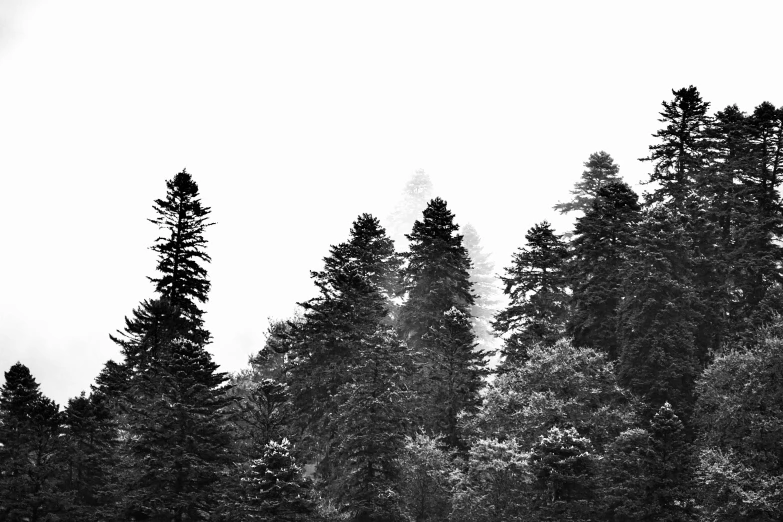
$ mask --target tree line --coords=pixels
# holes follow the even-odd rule
[[[209,292],[205,231],[212,223],[193,177],[184,170],[166,183],[166,197],[154,201],[154,224],[163,232],[152,247],[158,255],[153,297],[140,303],[111,340],[121,348],[122,360],[107,362],[88,393],[71,399],[63,409],[42,394],[29,369],[19,362],[7,370],[0,394],[0,521],[434,521],[604,520],[609,521],[780,520],[783,509],[783,336],[780,239],[783,211],[778,188],[783,167],[783,111],[764,101],[749,115],[733,105],[712,115],[695,87],[675,90],[660,114],[661,127],[649,152],[650,188],[641,198],[620,178],[618,166],[606,151],[592,154],[570,200],[554,209],[578,214],[573,232],[559,236],[546,220],[535,225],[498,279],[508,303],[490,315],[491,277],[474,228],[463,235],[445,200],[427,195],[427,176],[418,172],[397,215],[416,213],[403,251],[374,215],[362,214],[353,223],[345,242],[333,246],[311,278],[318,292],[294,317],[271,323],[265,346],[252,357],[248,368],[233,375],[219,372],[207,348],[212,341],[201,310]],[[483,341],[489,324],[502,345],[499,366],[489,365],[491,343]]]

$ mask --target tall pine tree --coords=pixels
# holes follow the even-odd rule
[[[641,216],[637,195],[623,182],[612,182],[600,188],[590,208],[583,217],[578,218],[573,237],[571,258],[568,269],[568,277],[573,292],[571,297],[572,307],[568,323],[568,331],[573,337],[575,346],[589,346],[607,353],[611,361],[619,357],[619,346],[617,338],[617,309],[623,298],[622,284],[625,277],[623,269],[627,259],[627,249],[633,243],[636,226]]]
[[[546,221],[531,227],[525,236],[527,245],[512,256],[512,265],[505,269],[506,276],[500,276],[505,286],[504,292],[510,299],[509,305],[495,316],[494,328],[496,332],[504,337],[505,367],[511,367],[525,360],[527,348],[535,344],[553,345],[564,333],[568,299],[566,291],[565,263],[568,256],[567,246]]]
[[[443,433],[446,443],[454,447],[460,445],[460,436],[457,429],[457,416],[460,411],[475,411],[481,402],[479,394],[485,369],[484,352],[476,349],[476,339],[470,324],[470,309],[475,303],[469,273],[471,262],[454,218],[445,201],[437,197],[429,202],[421,220],[415,221],[411,234],[406,235],[410,242],[410,252],[407,256],[408,263],[403,273],[407,298],[401,310],[399,323],[403,337],[414,351],[418,361],[417,375],[414,380],[419,399],[417,412],[420,424],[433,433]]]
[[[155,202],[156,219],[149,220],[165,231],[152,248],[159,254],[158,269],[161,277],[153,278],[159,298],[143,302],[126,323],[125,331],[115,340],[122,348],[125,359],[121,365],[109,362],[98,386],[114,392],[117,418],[126,442],[121,447],[123,470],[127,477],[117,509],[120,517],[163,518],[176,521],[208,519],[218,504],[219,475],[233,460],[225,416],[228,400],[224,386],[226,375],[220,373],[205,348],[211,336],[203,326],[203,313],[198,304],[205,302],[210,285],[203,264],[211,260],[204,250],[206,243],[203,233],[208,225],[209,209],[201,205],[197,183],[183,170],[167,183],[166,197]]]
[[[410,358],[407,348],[389,331],[397,308],[392,300],[397,292],[399,270],[402,260],[394,250],[393,243],[375,217],[364,213],[354,222],[348,241],[332,247],[321,271],[311,273],[320,295],[302,305],[305,311],[302,321],[289,323],[290,330],[284,335],[290,347],[289,357],[292,361],[288,382],[293,401],[294,423],[300,434],[298,451],[317,465],[316,486],[333,505],[356,520],[396,520],[398,463],[396,458],[407,430],[406,413],[409,406],[406,377],[410,374]]]

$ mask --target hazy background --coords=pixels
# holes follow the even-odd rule
[[[783,105],[783,75],[779,69],[781,2],[647,2],[366,2],[0,1],[0,374],[18,360],[29,366],[44,392],[60,403],[88,388],[106,360],[120,354],[108,337],[139,302],[154,295],[146,277],[154,274],[152,201],[165,195],[165,181],[187,166],[218,224],[208,230],[212,290],[205,320],[215,339],[210,348],[223,371],[237,371],[263,344],[268,318],[285,318],[314,293],[308,271],[320,268],[329,245],[345,240],[353,220],[363,211],[386,219],[415,169],[424,169],[461,223],[472,222],[500,272],[533,224],[547,218],[565,233],[572,219],[558,217],[551,206],[566,199],[590,153],[606,149],[632,185],[647,177],[648,165],[636,161],[647,153],[662,101],[672,99],[671,89],[695,84],[716,110],[734,102],[748,112],[764,100]]]

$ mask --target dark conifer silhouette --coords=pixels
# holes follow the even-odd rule
[[[607,152],[601,151],[592,154],[584,165],[586,169],[581,176],[581,181],[577,182],[571,192],[573,199],[569,202],[556,204],[553,208],[563,214],[575,211],[586,213],[591,207],[593,201],[597,196],[600,188],[610,183],[622,181],[619,176],[619,166],[615,164],[613,159]]]
[[[568,269],[568,277],[572,291],[568,331],[573,337],[575,346],[589,346],[607,353],[611,360],[618,359],[620,347],[617,338],[617,310],[623,298],[623,281],[626,275],[623,269],[627,261],[628,254],[627,249],[633,243],[636,233],[635,228],[641,217],[637,195],[623,182],[612,182],[600,188],[589,210],[577,222],[573,236],[571,258]]]
[[[469,312],[475,301],[469,276],[471,264],[453,215],[443,200],[435,198],[426,206],[422,220],[415,222],[412,232],[407,236],[410,242],[410,253],[406,255],[408,264],[404,271],[404,281],[407,298],[400,312],[400,327],[403,337],[415,353],[418,363],[415,384],[419,398],[418,414],[423,425],[434,434],[443,433],[447,445],[456,446],[460,443],[456,419],[461,410],[474,411],[480,403],[479,391],[482,377],[486,372],[483,351],[476,349],[476,339],[471,327]]]
[[[504,363],[508,368],[525,360],[527,348],[538,343],[552,345],[564,335],[568,298],[566,287],[565,263],[568,256],[567,246],[546,221],[531,227],[525,236],[527,245],[512,256],[512,265],[505,269],[506,276],[500,276],[505,286],[504,292],[510,299],[509,305],[495,316],[494,329],[504,340],[503,354],[506,358]]]

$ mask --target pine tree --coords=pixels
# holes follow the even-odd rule
[[[407,381],[410,375],[410,358],[406,347],[397,338],[393,330],[381,331],[361,342],[356,363],[352,365],[351,381],[343,385],[338,394],[341,405],[337,418],[337,435],[339,442],[335,453],[341,472],[335,482],[336,498],[341,504],[341,510],[356,521],[401,521],[399,488],[400,466],[398,458],[404,444],[405,435],[408,430],[407,413],[410,402]]]
[[[81,396],[70,399],[67,407],[63,413],[64,441],[62,452],[67,466],[64,476],[64,489],[73,493],[73,504],[70,516],[75,520],[91,521],[105,520],[112,512],[111,506],[116,502],[119,489],[117,469],[118,463],[118,455],[117,426],[110,405],[110,398],[99,392],[95,392],[88,397],[82,392]]]
[[[618,371],[621,382],[646,401],[650,408],[656,409],[666,401],[677,402],[685,412],[693,402],[693,386],[699,371],[696,338],[701,318],[701,303],[694,287],[693,265],[689,254],[692,250],[688,235],[671,211],[658,206],[647,212],[639,226],[637,242],[629,251],[629,259],[625,269],[624,297],[619,309],[618,338],[621,349]]]
[[[622,284],[625,277],[623,268],[627,258],[627,250],[634,240],[636,226],[641,217],[637,196],[626,183],[612,181],[599,189],[590,209],[577,221],[572,242],[572,252],[567,274],[573,292],[571,298],[571,311],[568,323],[568,331],[573,337],[575,346],[589,346],[607,353],[611,360],[618,359],[619,347],[617,337],[617,310],[623,298]]]
[[[470,280],[475,297],[474,305],[470,309],[471,321],[474,331],[482,348],[493,353],[497,341],[492,331],[491,322],[497,310],[501,292],[498,279],[494,273],[495,268],[489,254],[484,251],[479,234],[472,225],[468,224],[463,228],[463,242],[473,266],[469,269]]]
[[[568,255],[567,247],[559,235],[555,234],[548,222],[544,221],[531,228],[525,236],[527,245],[512,256],[512,265],[505,269],[506,276],[500,276],[505,286],[504,293],[509,296],[510,305],[495,316],[494,328],[497,333],[504,336],[505,367],[511,367],[525,360],[527,348],[538,343],[552,345],[563,336],[568,298],[566,291],[565,262]]]
[[[715,156],[712,134],[713,119],[706,114],[710,104],[703,101],[697,89],[692,86],[672,92],[675,98],[670,102],[664,102],[660,120],[666,126],[653,135],[659,142],[649,147],[651,155],[641,161],[651,161],[654,167],[649,180],[659,186],[654,192],[647,194],[648,206],[659,203],[670,212],[670,218],[678,223],[685,233],[695,299],[700,304],[701,312],[694,334],[695,338],[696,356],[700,364],[706,363],[709,351],[719,348],[726,330],[725,297],[719,261],[721,254],[718,248],[720,232],[704,203],[707,198],[702,189],[711,184],[710,179]]]
[[[423,170],[419,169],[407,182],[401,194],[401,198],[389,218],[389,235],[394,242],[397,251],[404,251],[408,243],[406,235],[434,195],[433,185],[429,177]]]
[[[305,311],[301,323],[291,323],[289,333],[291,368],[288,380],[297,425],[304,435],[299,442],[300,450],[319,463],[319,474],[330,482],[336,470],[330,457],[334,450],[337,425],[334,420],[340,405],[337,395],[341,386],[350,381],[352,369],[360,356],[362,344],[372,337],[381,325],[391,323],[394,306],[390,298],[396,291],[396,276],[401,262],[390,240],[376,218],[364,213],[353,224],[349,241],[332,247],[329,255],[324,260],[324,269],[311,275],[320,292],[318,296],[301,305]]]
[[[153,365],[135,379],[131,387],[133,401],[129,401],[130,441],[127,448],[131,458],[131,475],[123,500],[125,511],[154,518],[159,517],[178,522],[185,520],[206,520],[217,506],[219,497],[217,489],[222,470],[233,462],[230,433],[223,418],[223,412],[229,401],[222,386],[226,379],[203,346],[180,336],[171,341]]]
[[[184,170],[167,183],[167,197],[155,201],[156,219],[149,220],[168,232],[169,236],[158,238],[153,248],[159,255],[158,264],[159,278],[149,278],[155,283],[159,298],[145,301],[126,322],[125,331],[114,340],[122,347],[124,361],[120,364],[109,362],[99,378],[97,389],[106,391],[113,406],[121,438],[119,472],[122,476],[121,502],[117,503],[115,517],[161,517],[175,521],[208,519],[218,504],[217,488],[220,472],[233,461],[225,407],[229,402],[224,385],[226,378],[218,369],[205,348],[211,336],[203,326],[203,313],[197,304],[205,302],[210,285],[203,264],[211,260],[204,250],[206,243],[203,235],[210,210],[201,204],[196,183]]]
[[[52,519],[69,507],[70,500],[68,495],[62,493],[60,486],[64,466],[61,457],[60,445],[61,417],[58,406],[39,391],[39,385],[26,366],[16,362],[5,374],[5,382],[0,390],[0,520],[37,522]]]
[[[538,493],[533,510],[537,520],[591,520],[595,509],[594,499],[595,495],[595,459],[592,445],[589,439],[582,436],[573,428],[562,429],[553,426],[546,435],[541,437],[532,449],[530,457],[530,470],[534,477],[533,490]]]
[[[650,182],[657,182],[660,188],[650,195],[652,202],[667,202],[680,208],[693,202],[693,191],[698,180],[706,172],[710,157],[711,144],[707,134],[711,121],[707,113],[710,104],[703,101],[695,86],[672,91],[675,99],[670,102],[664,102],[660,120],[666,127],[653,134],[660,142],[650,146],[650,156],[641,159],[653,163],[653,171],[650,176]]]
[[[650,482],[648,492],[650,504],[657,512],[654,520],[662,520],[681,521],[694,519],[692,508],[693,496],[691,483],[692,477],[692,461],[691,446],[688,442],[683,423],[674,412],[668,401],[656,413],[650,423],[651,449],[655,457],[649,464],[648,474]]]
[[[575,211],[579,211],[585,213],[591,208],[592,202],[597,196],[600,188],[612,182],[620,182],[619,171],[619,166],[615,164],[613,159],[607,152],[601,151],[590,155],[588,161],[584,163],[586,170],[582,173],[580,182],[576,183],[571,193],[574,198],[569,202],[556,204],[553,208],[563,214]]]
[[[692,480],[692,451],[683,425],[668,402],[658,409],[649,424],[649,430],[633,429],[622,433],[611,446],[602,466],[604,513],[607,519],[621,522],[642,521],[646,522],[661,521],[681,521],[694,520]]]
[[[410,252],[407,256],[408,264],[403,273],[407,298],[400,312],[400,327],[402,335],[418,358],[417,375],[414,380],[419,400],[418,414],[421,423],[429,432],[444,434],[449,445],[458,446],[460,437],[457,431],[457,415],[461,410],[474,411],[480,403],[479,391],[485,371],[484,352],[476,349],[475,336],[471,328],[469,310],[475,304],[469,277],[470,261],[457,225],[445,201],[437,198],[430,201],[423,213],[423,220],[415,222],[411,233],[407,236],[410,242]]]
[[[155,200],[154,209],[158,217],[148,220],[155,224],[168,235],[159,237],[152,248],[158,255],[157,271],[161,273],[160,277],[149,279],[156,284],[156,291],[174,307],[178,310],[187,325],[187,329],[182,333],[195,340],[198,335],[204,343],[209,341],[209,333],[203,329],[203,312],[198,305],[207,301],[210,284],[204,264],[212,261],[205,251],[206,241],[204,237],[205,229],[213,223],[208,223],[210,208],[202,206],[197,184],[184,169],[172,179],[166,182],[167,190],[166,198]]]
[[[251,460],[248,468],[241,475],[241,493],[231,510],[229,520],[238,520],[288,522],[311,522],[319,520],[315,514],[315,505],[310,496],[312,483],[303,477],[301,468],[297,465],[291,454],[291,444],[286,438],[279,442],[271,441],[264,446],[261,458]]]

